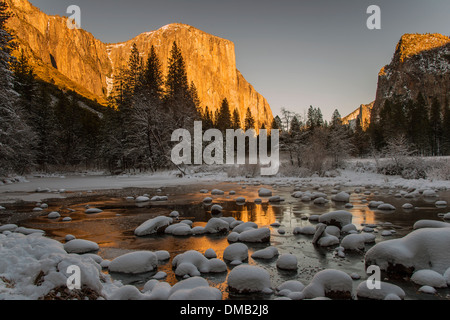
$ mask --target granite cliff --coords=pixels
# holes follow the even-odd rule
[[[207,106],[213,111],[219,108],[223,99],[227,97],[231,110],[237,107],[243,120],[248,107],[260,128],[264,123],[267,128],[271,123],[273,118],[271,109],[266,99],[247,82],[236,66],[235,48],[233,42],[211,35],[186,24],[170,24],[155,31],[143,33],[126,42],[114,44],[106,44],[97,39],[90,33],[82,29],[67,29],[67,18],[47,15],[26,0],[6,0],[14,16],[8,22],[8,26],[13,32],[21,48],[31,63],[38,78],[56,85],[61,88],[74,91],[90,99],[106,105],[107,97],[111,91],[115,73],[127,62],[133,42],[137,45],[142,57],[145,59],[154,45],[163,67],[163,75],[167,70],[167,62],[173,42],[176,41],[185,59],[189,83],[194,81],[203,107]]]

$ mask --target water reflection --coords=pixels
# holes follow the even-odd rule
[[[223,259],[223,252],[229,244],[226,235],[208,235],[181,237],[166,235],[139,237],[134,236],[134,229],[147,220],[162,215],[168,215],[175,210],[181,213],[179,220],[188,219],[193,221],[193,226],[204,226],[212,216],[211,209],[212,204],[218,204],[223,207],[222,215],[246,222],[251,221],[256,223],[261,227],[271,227],[271,242],[267,244],[249,244],[249,257],[255,251],[271,245],[276,246],[280,253],[291,253],[297,256],[300,266],[298,272],[284,272],[276,268],[276,259],[265,261],[249,259],[248,263],[260,266],[268,270],[272,277],[274,287],[284,281],[293,279],[308,283],[317,272],[326,268],[336,268],[348,273],[355,272],[365,278],[363,253],[347,254],[345,259],[338,258],[334,253],[334,248],[319,248],[311,245],[311,236],[293,235],[292,231],[296,226],[315,225],[304,217],[339,210],[349,210],[353,215],[353,222],[359,230],[365,224],[379,225],[375,232],[377,242],[387,240],[381,236],[381,231],[385,229],[398,231],[392,237],[400,237],[410,232],[414,223],[421,219],[429,219],[440,220],[437,214],[448,212],[448,208],[438,208],[433,204],[437,199],[411,198],[396,198],[386,190],[371,190],[370,194],[351,192],[352,208],[345,208],[344,204],[331,201],[323,205],[317,205],[312,202],[303,202],[299,199],[291,197],[293,186],[262,186],[252,185],[244,186],[233,183],[223,183],[215,186],[224,191],[224,195],[213,195],[209,193],[199,193],[203,186],[163,188],[158,192],[154,190],[130,189],[71,197],[47,202],[50,206],[44,213],[13,222],[22,226],[45,230],[48,236],[62,242],[67,234],[96,242],[100,245],[99,255],[108,260],[134,250],[168,250],[172,258],[161,263],[158,270],[168,273],[167,281],[173,285],[178,281],[172,270],[171,261],[177,255],[189,250],[196,250],[202,253],[211,248],[215,250],[219,259]],[[286,200],[279,203],[269,203],[267,198],[262,198],[262,204],[255,203],[260,187],[272,189],[274,194],[282,196]],[[226,287],[226,273],[217,275],[204,275],[210,284],[222,290],[225,298],[229,296]],[[153,274],[140,275],[135,277],[114,274],[113,277],[138,286],[143,286]],[[131,196],[135,197],[146,193],[150,195],[168,195],[168,201],[151,201],[139,203],[126,198]],[[370,209],[367,204],[373,200],[382,201],[393,204],[397,210],[386,212]],[[34,204],[20,204],[14,209],[18,212],[31,212]],[[103,209],[100,214],[85,214],[86,206]],[[58,211],[62,217],[51,221],[45,216],[52,211]],[[440,199],[450,201],[450,192],[440,192]],[[279,222],[286,233],[279,233],[279,228],[269,226],[275,222]],[[416,208],[412,210],[402,209],[402,205],[407,202]],[[203,204],[205,196],[214,199],[211,204]],[[236,197],[245,197],[245,203],[236,203]],[[332,193],[331,188],[321,191],[327,193],[329,200]],[[73,221],[63,222],[63,217],[70,217]],[[307,186],[301,191],[308,191]],[[236,194],[229,194],[233,190]]]

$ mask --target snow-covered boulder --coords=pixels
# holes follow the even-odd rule
[[[414,229],[433,228],[448,228],[450,227],[450,223],[449,223],[442,221],[433,220],[429,220],[423,219],[425,220],[420,220],[414,223],[413,228]]]
[[[265,293],[272,293],[270,275],[266,270],[260,267],[247,265],[241,265],[234,268],[228,275],[227,282],[230,292],[243,294],[260,292]]]
[[[412,281],[417,284],[423,286],[430,286],[436,288],[445,288],[447,287],[447,283],[443,275],[432,270],[426,269],[425,269],[414,272],[411,278]]]
[[[143,202],[147,202],[150,201],[150,198],[146,196],[139,196],[137,197],[136,197],[135,201],[139,203]]]
[[[377,210],[388,211],[396,210],[396,209],[393,205],[386,203],[382,203],[384,204],[380,204],[377,208]]]
[[[224,250],[223,256],[224,260],[230,261],[233,264],[238,264],[243,262],[248,259],[248,246],[242,243],[235,243],[230,245]]]
[[[324,214],[319,217],[319,222],[324,223],[328,225],[334,225],[341,229],[342,229],[342,227],[348,224],[352,223],[352,219],[353,217],[351,213],[347,211],[343,210],[339,210],[337,211],[331,212]]]
[[[284,282],[276,288],[277,294],[278,295],[287,297],[293,300],[299,300],[304,298],[304,294],[301,294],[305,287],[305,285],[299,281],[295,280],[289,280]],[[297,295],[300,294],[302,295]]]
[[[279,253],[277,248],[272,246],[265,248],[254,252],[251,256],[254,259],[265,259],[269,260],[274,258],[274,257],[278,256]]]
[[[276,264],[277,268],[284,270],[297,270],[298,266],[298,260],[296,256],[292,254],[289,254],[285,253],[287,254],[282,254],[278,259]]]
[[[224,195],[224,191],[223,191],[219,189],[214,189],[211,191],[211,195]]]
[[[239,236],[238,241],[252,243],[261,243],[270,242],[270,229],[268,228],[259,228],[257,229],[252,229],[246,230],[240,233]]]
[[[16,230],[19,227],[15,224],[8,224],[0,226],[0,233],[3,233],[4,231],[8,231],[12,232]]]
[[[98,208],[87,208],[85,211],[86,214],[97,214],[103,212],[103,210]]]
[[[223,207],[217,204],[213,204],[215,205],[212,205],[211,210],[211,214],[216,215],[218,215],[222,213],[223,209]]]
[[[337,194],[332,196],[332,200],[336,202],[341,202],[348,203],[350,199],[350,195],[347,193],[343,191],[338,193]]]
[[[219,273],[227,271],[227,267],[225,263],[221,260],[215,258],[211,259],[206,258],[203,254],[194,250],[190,250],[186,252],[175,257],[172,262],[172,266],[174,267],[176,275],[181,277],[186,275],[193,276],[199,276],[203,273]]]
[[[439,200],[435,202],[435,206],[439,208],[443,208],[447,207],[447,202],[443,200]]]
[[[187,236],[191,234],[191,228],[189,224],[183,223],[180,222],[180,223],[170,225],[165,229],[164,233],[169,234],[171,234],[175,236]]]
[[[369,208],[376,208],[385,202],[381,201],[370,201],[368,205]]]
[[[61,217],[62,216],[58,213],[60,212],[53,211],[55,212],[50,212],[47,216],[47,218],[52,219],[56,219]]]
[[[335,236],[329,234],[325,231],[327,227],[325,224],[321,223],[317,225],[315,234],[314,235],[312,242],[315,245],[324,246],[322,247],[327,247],[339,244],[339,239]]]
[[[352,278],[346,273],[342,271],[333,269],[327,269],[317,273],[313,278],[311,282],[302,292],[306,299],[310,299],[320,297],[325,297],[333,299],[351,299],[351,297],[353,282]]]
[[[402,208],[406,210],[410,210],[415,208],[414,207],[413,205],[409,203],[406,203],[402,205]]]
[[[208,259],[218,258],[217,257],[217,255],[215,251],[213,250],[215,249],[210,248],[205,251],[204,256]]]
[[[258,191],[259,198],[260,197],[271,197],[272,195],[272,191],[268,189],[264,188],[260,188]]]
[[[210,234],[223,233],[228,232],[230,227],[228,222],[220,218],[211,218],[205,227],[205,231]]]
[[[383,270],[393,274],[405,274],[410,277],[414,271],[425,269],[431,269],[441,274],[445,272],[450,264],[450,228],[425,228],[416,230],[402,238],[384,241],[379,243],[374,246],[365,255],[366,265],[377,265]]]
[[[124,273],[129,274],[138,274],[143,273],[150,272],[156,269],[158,264],[158,259],[155,253],[148,251],[137,251],[135,252],[127,253],[112,260],[108,267],[110,272]]]
[[[181,281],[176,284],[170,289],[169,294],[168,300],[197,300],[201,301],[210,300],[222,300],[222,293],[216,288],[210,287],[207,281],[200,277],[196,276],[196,277],[189,278]]]
[[[164,216],[161,216],[151,219],[148,220],[135,229],[135,232],[134,232],[136,236],[143,236],[152,234],[157,233],[163,233],[168,226],[173,222],[173,219],[169,217]]]
[[[293,234],[298,235],[296,234],[309,235],[314,235],[316,232],[316,228],[313,226],[306,226],[304,227],[295,227],[293,230]]]
[[[432,189],[427,189],[422,192],[423,197],[436,197],[438,196],[436,192]]]
[[[373,288],[369,288],[367,285],[367,281],[363,281],[357,287],[356,291],[358,298],[377,300],[384,300],[388,297],[390,299],[399,298],[395,300],[406,298],[405,297],[405,292],[399,286],[381,281],[379,283],[381,289]]]
[[[341,246],[346,250],[353,250],[360,251],[365,249],[365,236],[361,234],[349,234],[343,238],[341,242]]]
[[[74,239],[64,244],[64,250],[68,253],[75,253],[80,254],[92,252],[100,250],[98,244],[92,241],[81,239]]]
[[[178,218],[180,215],[181,214],[177,211],[172,211],[169,215],[169,217],[176,218]]]
[[[233,232],[241,233],[247,230],[253,229],[257,229],[258,227],[258,225],[254,222],[249,221],[249,222],[242,223],[233,228]]]

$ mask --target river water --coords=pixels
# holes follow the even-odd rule
[[[256,184],[232,183],[219,183],[213,187],[223,190],[226,194],[218,196],[199,192],[212,186],[196,185],[149,189],[130,188],[119,190],[109,190],[67,193],[65,199],[49,199],[45,201],[49,208],[39,213],[33,213],[34,203],[17,203],[8,205],[9,213],[0,215],[0,223],[15,223],[21,226],[44,230],[47,236],[62,242],[67,234],[71,234],[78,238],[94,241],[99,244],[100,250],[96,253],[104,259],[111,260],[120,255],[137,250],[166,250],[172,255],[169,260],[161,262],[157,270],[168,273],[166,281],[173,285],[180,280],[174,274],[171,261],[175,256],[188,250],[196,250],[203,253],[211,247],[222,260],[225,248],[230,244],[227,240],[227,235],[208,235],[181,237],[169,235],[159,235],[144,237],[136,237],[133,232],[139,225],[149,219],[162,215],[166,215],[175,210],[180,213],[180,220],[188,219],[193,221],[193,226],[204,226],[211,217],[210,205],[204,205],[202,201],[206,196],[213,197],[213,204],[219,204],[224,208],[222,216],[231,216],[239,220],[256,222],[259,227],[269,227],[271,231],[271,241],[267,244],[247,244],[249,248],[249,264],[260,266],[268,270],[271,276],[273,288],[288,280],[299,280],[305,284],[309,283],[315,274],[321,270],[331,268],[341,270],[349,274],[358,273],[362,279],[354,281],[354,289],[362,281],[366,279],[364,260],[364,252],[346,253],[346,258],[337,257],[334,248],[321,248],[311,245],[312,236],[294,235],[292,231],[297,226],[315,225],[304,217],[339,210],[347,210],[353,214],[353,222],[359,230],[367,224],[375,225],[376,242],[402,237],[412,231],[413,224],[420,219],[443,220],[437,215],[449,212],[449,208],[436,208],[435,200],[445,200],[450,204],[450,191],[439,192],[439,198],[426,199],[422,197],[406,198],[393,196],[400,190],[376,189],[361,188],[360,192],[354,192],[355,188],[341,188],[342,191],[351,192],[351,202],[354,208],[345,208],[343,203],[330,202],[324,205],[317,205],[312,202],[304,202],[291,196],[295,186],[289,185],[267,186]],[[253,252],[270,245],[277,247],[280,254],[289,253],[297,255],[299,266],[297,272],[282,271],[276,267],[276,258],[269,260],[254,260],[250,257]],[[228,291],[226,283],[227,273],[211,275],[204,275],[211,285],[220,289],[225,299],[275,299],[276,295],[231,295]],[[403,288],[407,294],[407,299],[450,299],[450,289],[439,289],[437,295],[428,295],[417,291],[419,287],[410,281],[389,281]],[[155,273],[133,276],[112,273],[113,278],[141,288]],[[258,190],[262,187],[271,189],[274,195],[279,195],[286,200],[278,204],[271,204],[265,197],[260,205],[253,202],[258,198]],[[136,197],[143,194],[168,196],[168,201],[138,204],[133,200],[126,200],[130,196]],[[394,205],[397,209],[388,213],[370,209],[367,204],[372,200],[380,200]],[[300,190],[320,191],[326,193],[329,199],[334,191],[330,188],[315,190],[310,186],[304,186]],[[103,212],[96,214],[85,214],[86,206],[101,208]],[[50,211],[58,211],[62,217],[55,220],[46,218]],[[415,209],[406,211],[400,207],[407,202],[413,204]],[[381,236],[382,230],[395,230],[392,236],[386,237]],[[236,197],[245,197],[247,201],[244,205],[235,202]],[[61,218],[70,216],[73,220],[69,222],[63,222]],[[276,222],[281,223],[280,227],[269,226]],[[235,191],[235,195],[230,195],[229,191]],[[373,245],[366,245],[366,251]],[[286,233],[279,233],[282,228]],[[233,266],[228,265],[229,272]]]

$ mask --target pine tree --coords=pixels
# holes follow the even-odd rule
[[[429,134],[430,130],[429,121],[429,114],[424,97],[420,92],[415,102],[412,106],[408,125],[409,129],[409,135],[411,139],[413,145],[423,156],[429,148]]]
[[[14,90],[14,80],[13,73],[9,66],[14,63],[14,59],[11,54],[13,46],[13,38],[7,30],[5,26],[7,21],[11,15],[8,11],[7,3],[2,1],[0,4],[0,175],[4,175],[15,172],[21,174],[30,169],[33,164],[33,159],[32,146],[34,135],[31,129],[24,120],[23,111],[17,99],[17,94]]]
[[[232,129],[236,130],[241,128],[241,121],[238,109],[234,109],[232,119]]]
[[[207,107],[206,105],[205,110],[202,115],[203,129],[204,131],[214,128],[214,124],[212,112],[210,111],[208,105]]]
[[[228,129],[232,129],[232,121],[231,114],[228,101],[226,97],[223,100],[216,119],[216,127],[223,132],[224,132]]]
[[[157,99],[161,99],[163,95],[163,85],[164,83],[161,68],[161,63],[156,53],[154,46],[152,45],[148,59],[141,75],[139,86],[139,90],[145,93],[146,96],[151,97]]]
[[[245,131],[247,131],[251,129],[255,129],[255,121],[251,112],[250,108],[247,108],[245,119],[245,125],[244,123]]]
[[[442,126],[443,130],[442,135],[443,144],[445,152],[446,155],[450,155],[450,105],[447,99],[446,100],[444,105],[443,120]]]
[[[337,109],[333,112],[331,122],[331,126],[334,127],[342,125],[342,119],[340,114],[338,110]]]

